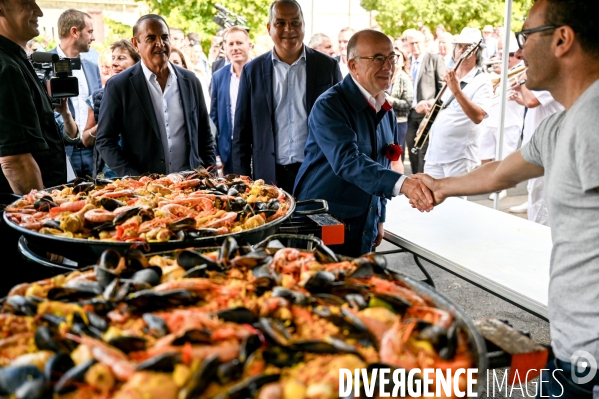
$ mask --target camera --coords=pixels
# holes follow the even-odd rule
[[[222,28],[225,29],[229,28],[233,26],[240,26],[249,31],[249,28],[244,25],[248,22],[245,19],[234,13],[233,13],[226,8],[219,4],[215,4],[214,7],[217,9],[218,13],[213,17],[213,21],[217,24]]]
[[[76,69],[81,69],[81,61],[79,57],[75,58],[61,57],[58,54],[45,52],[34,52],[29,57],[30,62],[35,70],[38,77],[46,89],[52,100],[52,104],[56,106],[60,105],[61,98],[76,97],[79,95],[79,90],[78,79],[72,75],[72,71]]]

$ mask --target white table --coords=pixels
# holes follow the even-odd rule
[[[410,207],[407,197],[401,196],[388,201],[385,228],[385,239],[394,244],[540,317],[547,319],[548,315],[547,311],[550,255],[552,246],[550,228],[542,225],[457,198],[450,198],[429,213],[422,213]]]

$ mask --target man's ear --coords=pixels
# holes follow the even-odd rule
[[[72,26],[69,31],[69,33],[71,36],[75,36],[75,38],[78,34],[78,28],[74,26]]]
[[[131,42],[136,51],[139,52],[138,46],[138,42],[136,38],[134,37],[132,37],[131,40]]]
[[[570,51],[571,51],[575,43],[575,38],[576,36],[574,31],[571,27],[567,26],[563,26],[556,29],[555,36],[553,39],[553,43],[555,50],[555,57],[561,57]]]

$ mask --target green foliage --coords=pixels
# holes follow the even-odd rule
[[[105,25],[108,29],[105,36],[106,36],[105,45],[108,46],[114,42],[123,39],[127,39],[131,38],[132,34],[132,26],[127,25],[111,19],[104,17],[103,19]]]
[[[481,28],[486,25],[500,26],[504,23],[505,0],[361,0],[362,7],[369,11],[377,11],[376,20],[386,34],[399,37],[403,31],[409,28],[418,28],[422,25],[426,25],[434,32],[435,25],[442,24],[453,34],[459,33],[465,27],[472,27]],[[532,4],[532,0],[514,0],[512,14],[512,31],[519,31]]]
[[[221,28],[211,19],[218,13],[213,4],[219,4],[236,14],[245,19],[250,30],[251,39],[266,33],[266,28],[268,9],[271,0],[145,0],[153,12],[165,17],[169,26],[180,28],[186,33],[195,32],[199,34],[202,40],[202,46],[207,55],[209,48],[209,40]]]

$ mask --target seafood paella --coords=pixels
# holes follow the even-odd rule
[[[436,368],[448,371],[475,366],[467,335],[451,312],[435,307],[432,302],[405,286],[396,275],[386,270],[385,258],[374,253],[354,259],[340,259],[325,246],[317,245],[313,252],[284,247],[278,240],[264,242],[253,247],[239,247],[230,236],[220,247],[209,250],[183,250],[146,257],[136,249],[122,255],[114,251],[105,251],[95,266],[37,282],[18,285],[12,289],[4,302],[0,319],[0,396],[23,398],[141,398],[149,399],[190,398],[288,398],[325,399],[338,397],[340,368],[351,369],[385,367],[392,369]]]
[[[33,190],[4,210],[9,221],[21,227],[47,235],[81,239],[126,242],[161,242],[222,235],[252,229],[285,216],[290,209],[290,202],[284,191],[266,184],[261,180],[253,181],[247,177],[234,175],[218,178],[206,171],[199,170],[165,175],[151,175],[138,178],[128,177],[113,180],[105,179],[77,179],[74,184],[45,191]]]

